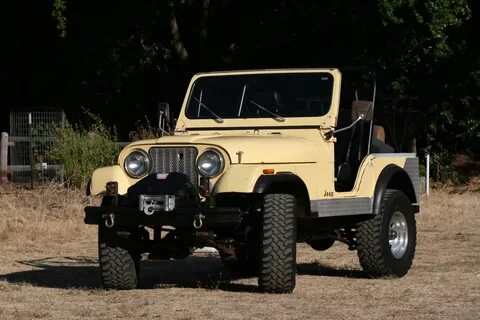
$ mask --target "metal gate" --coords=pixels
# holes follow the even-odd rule
[[[65,114],[63,110],[52,108],[33,108],[28,110],[12,110],[10,113],[10,174],[11,181],[23,183],[31,183],[54,179],[61,177],[61,166],[54,162],[49,155],[53,141],[53,131],[54,127],[65,123]]]

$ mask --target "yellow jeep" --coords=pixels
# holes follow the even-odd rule
[[[386,143],[384,129],[374,121],[375,88],[370,99],[360,101],[357,89],[342,83],[342,73],[337,68],[312,69],[258,70],[204,73],[195,75],[190,82],[173,134],[156,139],[133,142],[123,149],[116,165],[97,169],[92,175],[87,192],[91,195],[103,195],[102,205],[85,207],[85,223],[99,225],[99,257],[103,287],[128,290],[137,287],[141,255],[154,259],[178,259],[187,257],[197,248],[208,246],[218,250],[223,263],[234,271],[258,275],[259,289],[264,292],[286,293],[294,291],[296,272],[296,242],[307,242],[314,250],[326,250],[337,240],[357,251],[362,268],[369,274],[377,276],[404,276],[412,265],[416,243],[415,213],[419,212],[419,190],[418,159],[415,154],[397,153]]]

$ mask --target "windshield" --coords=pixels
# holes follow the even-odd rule
[[[190,119],[212,119],[223,123],[223,119],[246,118],[271,118],[283,122],[285,117],[308,117],[325,115],[330,108],[333,88],[333,76],[328,73],[286,73],[284,74],[268,74],[213,76],[202,77],[196,80],[193,86],[186,109],[186,116]]]

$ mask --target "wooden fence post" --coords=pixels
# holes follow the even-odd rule
[[[1,135],[0,158],[0,174],[1,178],[0,182],[3,183],[7,183],[8,181],[8,142],[9,138],[8,133],[4,132],[3,131]]]

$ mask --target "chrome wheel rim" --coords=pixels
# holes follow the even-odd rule
[[[389,226],[389,231],[388,233],[391,252],[394,257],[398,259],[402,258],[405,253],[407,249],[408,243],[408,227],[406,219],[403,213],[397,211],[392,215]]]

